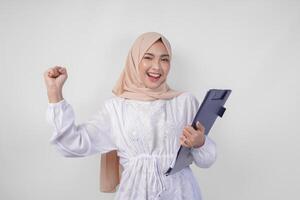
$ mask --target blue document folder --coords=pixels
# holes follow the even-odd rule
[[[205,135],[209,135],[208,134],[218,116],[222,117],[226,109],[225,109],[224,105],[230,94],[232,90],[224,89],[210,89],[206,94],[206,95],[198,110],[198,111],[192,123],[193,128],[197,129],[196,126],[198,120],[205,128]],[[165,175],[170,175],[175,173],[188,166],[193,163],[193,158],[191,154],[191,149],[181,145],[177,153],[176,157],[171,164],[170,168],[165,173]]]

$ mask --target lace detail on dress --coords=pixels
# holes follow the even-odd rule
[[[143,102],[131,104],[130,102],[128,103],[130,111],[135,117],[130,120],[129,124],[125,125],[130,135],[134,142],[137,142],[143,145],[144,151],[142,152],[148,153],[152,153],[154,149],[163,145],[165,141],[164,141],[167,137],[166,133],[168,128],[165,126],[170,126],[170,122],[167,124],[167,119],[165,101],[158,100],[151,102]],[[155,126],[152,125],[155,124]]]

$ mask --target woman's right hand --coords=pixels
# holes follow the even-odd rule
[[[57,66],[47,69],[44,75],[45,82],[47,89],[54,89],[61,90],[65,81],[66,81],[68,77],[66,68],[60,66]]]
[[[44,78],[46,86],[48,91],[48,95],[49,101],[50,103],[54,103],[59,101],[63,99],[62,94],[62,88],[64,84],[68,77],[67,71],[66,68],[60,66],[56,66],[46,70],[44,73]]]

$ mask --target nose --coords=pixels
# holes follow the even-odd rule
[[[157,69],[155,70],[159,70],[161,67],[161,65],[160,60],[154,60],[152,64],[152,68]]]

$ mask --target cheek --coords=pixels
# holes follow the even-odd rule
[[[140,65],[144,68],[149,68],[151,65],[151,61],[146,59],[142,59],[140,63]]]
[[[169,64],[165,64],[167,65],[164,65],[162,69],[163,69],[164,74],[165,78],[168,74],[170,69],[170,65]]]
[[[145,76],[147,71],[149,67],[148,68],[148,63],[146,62],[141,61],[139,65],[139,73],[141,78],[144,79],[145,79]]]

